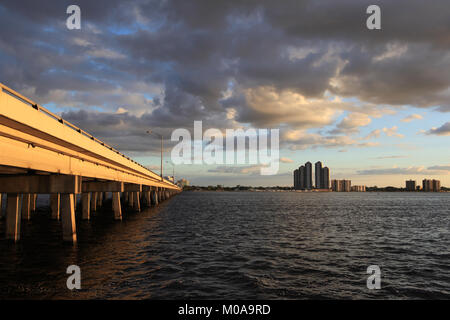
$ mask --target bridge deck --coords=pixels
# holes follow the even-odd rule
[[[178,190],[177,186],[167,180],[162,181],[159,175],[146,168],[79,128],[10,89],[0,83],[0,167],[0,173],[14,173],[32,170],[53,173],[76,175],[83,177],[140,184]]]

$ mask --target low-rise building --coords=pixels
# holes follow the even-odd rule
[[[422,182],[422,190],[426,192],[438,192],[441,190],[440,181],[438,180],[432,179],[434,180],[428,179],[424,179]]]
[[[331,182],[332,191],[337,192],[350,192],[351,190],[351,180],[337,180],[333,179]]]
[[[351,186],[351,191],[354,192],[366,192],[366,186],[364,185],[354,185],[356,186]]]

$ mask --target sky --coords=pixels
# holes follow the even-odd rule
[[[165,148],[164,159],[165,174],[175,173],[175,179],[184,178],[197,185],[218,185],[288,186],[293,184],[292,171],[307,161],[320,161],[330,168],[331,179],[351,179],[353,184],[372,186],[404,186],[405,180],[440,179],[442,185],[450,187],[450,4],[448,0],[420,1],[415,0],[381,1],[349,0],[281,1],[245,0],[135,1],[99,0],[95,1],[1,0],[0,5],[0,82],[44,106],[155,171],[159,173],[160,153],[158,138],[145,133],[150,129],[163,135]],[[176,128],[193,129],[194,121],[202,121],[203,129],[279,129],[280,165],[277,175],[260,175],[261,164],[172,164],[171,151],[176,142],[169,139]],[[381,30],[370,30],[366,28],[367,7],[373,3],[381,7]],[[67,6],[77,4],[81,10],[81,30],[69,30],[66,26]]]

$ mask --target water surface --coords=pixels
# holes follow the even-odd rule
[[[125,212],[123,222],[115,222],[109,209],[94,214],[91,222],[77,220],[78,245],[74,247],[61,243],[61,223],[50,220],[50,214],[44,207],[32,216],[31,222],[22,222],[22,241],[14,245],[4,239],[4,220],[0,222],[0,298],[53,299],[290,299],[334,298],[338,299],[375,298],[401,299],[408,298],[450,298],[450,193],[324,193],[263,192],[184,192],[154,208],[139,213]],[[66,267],[73,264],[80,266],[82,274],[82,290],[72,292],[66,288]],[[382,276],[381,290],[370,290],[366,288],[367,266],[380,265]],[[45,198],[39,204],[46,206]]]

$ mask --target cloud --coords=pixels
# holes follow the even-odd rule
[[[431,167],[427,168],[427,169],[423,166],[416,167],[412,166],[410,167],[403,167],[384,168],[376,169],[358,170],[357,173],[359,175],[439,175],[446,174],[450,173],[450,171],[445,172],[445,170],[438,169]]]
[[[295,128],[304,128],[321,127],[325,125],[331,124],[335,116],[340,113],[340,110],[345,109],[345,104],[341,102],[337,101],[322,99],[309,99],[304,96],[293,91],[287,90],[279,91],[272,87],[258,87],[245,90],[244,94],[245,98],[245,108],[241,108],[238,112],[236,119],[241,122],[249,122],[259,127],[267,127],[278,126],[281,124],[287,124]]]
[[[169,134],[175,128],[189,128],[195,120],[202,120],[211,127],[228,128],[251,125],[258,127],[280,127],[286,132],[301,130],[299,140],[287,139],[288,146],[295,149],[325,147],[361,147],[377,145],[341,135],[357,133],[360,127],[368,125],[372,118],[392,113],[395,108],[407,105],[450,112],[450,47],[448,18],[443,12],[450,7],[447,0],[437,0],[424,6],[420,0],[378,1],[384,11],[397,19],[383,19],[383,32],[373,33],[364,28],[363,16],[370,1],[338,1],[287,0],[281,4],[270,1],[193,0],[188,2],[139,0],[128,3],[119,0],[77,1],[82,10],[82,31],[68,31],[64,22],[67,1],[4,0],[0,6],[0,78],[6,84],[41,104],[53,107],[85,129],[125,151],[147,152],[149,140],[140,133],[149,126]],[[305,129],[320,129],[334,125],[335,129],[326,135],[307,133]],[[446,126],[430,130],[428,134],[448,135]],[[401,137],[393,128],[384,128],[386,135]],[[365,138],[377,138],[382,131],[375,130]],[[336,117],[346,113],[346,118],[336,124]],[[410,21],[414,21],[415,32],[410,31]]]
[[[394,155],[390,156],[382,156],[370,158],[373,159],[393,159],[408,158],[408,156],[398,155]]]
[[[450,135],[450,122],[447,122],[440,127],[436,128],[434,127],[429,130],[425,132],[428,135],[439,135],[446,136]]]
[[[289,158],[283,157],[282,156],[279,160],[281,161],[279,162],[286,163],[293,163],[293,160]]]
[[[219,166],[213,169],[209,169],[208,172],[214,173],[233,174],[250,174],[254,175],[256,174],[260,174],[260,170],[262,166],[263,165],[253,165],[249,166]]]
[[[386,128],[386,127],[381,130],[388,136],[393,137],[403,138],[405,136],[402,134],[397,133],[398,126],[394,126],[391,128]]]
[[[366,114],[353,112],[344,118],[341,122],[337,124],[335,129],[331,130],[330,133],[347,133],[347,134],[359,132],[359,127],[368,126],[371,122],[371,118]]]
[[[412,114],[406,117],[401,120],[403,122],[410,122],[417,119],[422,119],[423,117],[422,115],[418,114]]]
[[[91,50],[87,51],[87,54],[95,58],[114,59],[123,59],[127,57],[125,55],[114,51],[109,49],[93,49],[95,50]]]
[[[322,135],[318,133],[309,133],[304,130],[291,130],[283,133],[282,138],[283,143],[288,146],[292,150],[302,150],[310,148],[314,149],[322,147],[323,148],[350,147],[359,147],[357,148],[374,147],[379,146],[379,143],[371,142],[360,142],[360,140],[347,136],[339,135]]]
[[[402,56],[407,52],[408,48],[406,45],[397,43],[388,43],[386,46],[386,51],[377,56],[376,55],[373,59],[374,62],[378,62],[390,59],[398,58]]]
[[[363,138],[367,140],[369,139],[376,138],[380,137],[381,131],[380,129],[376,129],[372,131],[365,137]]]
[[[438,165],[434,166],[428,167],[429,170],[449,171],[450,173],[450,165]]]

